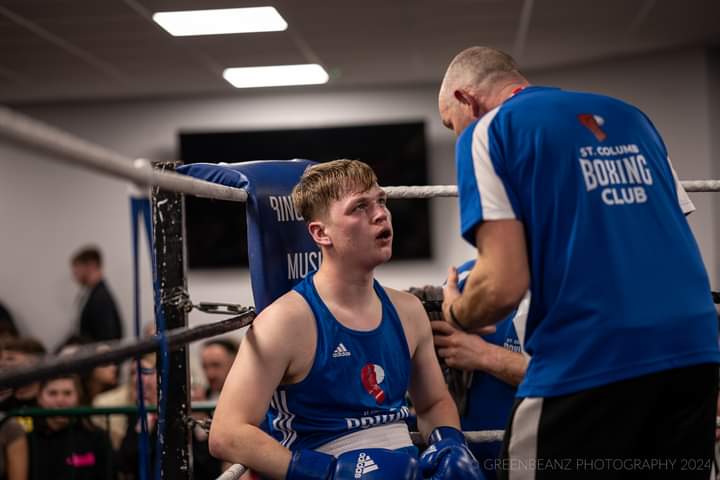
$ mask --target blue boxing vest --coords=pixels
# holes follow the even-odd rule
[[[379,326],[371,331],[356,331],[343,326],[337,321],[319,296],[313,282],[314,272],[295,286],[294,290],[304,297],[314,314],[317,330],[317,342],[313,364],[307,376],[297,384],[279,386],[273,395],[266,419],[269,426],[269,433],[284,446],[292,451],[303,449],[315,449],[333,440],[362,429],[404,421],[410,414],[404,397],[410,380],[411,358],[403,328],[394,306],[378,282],[374,281],[374,289],[382,304],[382,318]]]

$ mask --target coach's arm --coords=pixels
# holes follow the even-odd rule
[[[444,290],[443,312],[446,318],[465,330],[474,330],[496,323],[509,315],[522,299],[529,286],[529,270],[524,229],[522,223],[514,219],[485,221],[478,226],[475,233],[477,252],[477,260],[468,277],[462,295],[457,288],[457,272],[453,267],[449,273],[447,285]]]

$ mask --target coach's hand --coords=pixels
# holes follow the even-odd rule
[[[423,453],[420,458],[420,463],[423,475],[428,479],[437,480],[486,480],[479,464],[470,451],[466,443],[463,433],[453,427],[446,426],[436,428],[429,437],[430,446]]]
[[[451,266],[448,271],[448,275],[443,290],[443,295],[442,310],[444,319],[456,329],[479,335],[489,335],[495,333],[496,329],[496,325],[490,325],[469,330],[460,325],[453,320],[453,313],[450,311],[454,303],[460,299],[465,283],[458,284],[458,271],[455,267]]]

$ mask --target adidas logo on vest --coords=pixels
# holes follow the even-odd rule
[[[351,352],[345,347],[343,343],[339,343],[335,350],[333,352],[332,357],[334,358],[351,356]]]
[[[354,478],[359,479],[365,474],[375,471],[379,469],[378,465],[371,459],[371,457],[363,452],[359,456],[356,465],[355,471]]]

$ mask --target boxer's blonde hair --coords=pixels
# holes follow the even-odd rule
[[[339,200],[346,195],[352,193],[359,193],[367,191],[377,184],[377,178],[370,166],[358,160],[339,159],[330,162],[313,165],[305,170],[299,182],[292,191],[292,200],[296,210],[307,222],[318,219],[326,214],[331,202]]]

